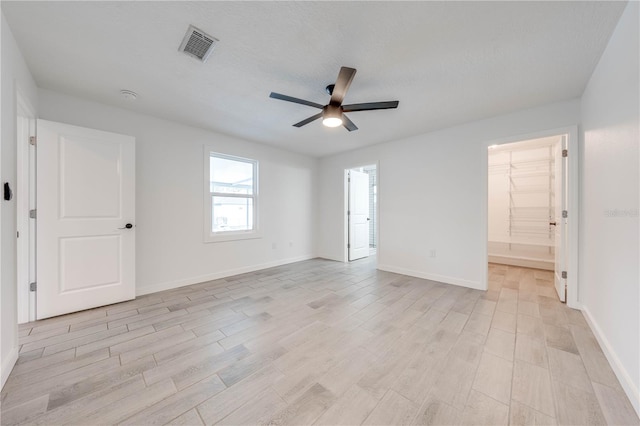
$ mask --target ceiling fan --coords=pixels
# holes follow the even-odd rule
[[[343,125],[349,132],[359,129],[344,113],[349,112],[398,108],[399,101],[376,102],[342,105],[345,96],[356,73],[356,69],[345,67],[341,67],[336,83],[327,86],[326,90],[331,96],[329,103],[324,105],[301,99],[273,92],[269,95],[272,98],[309,106],[323,110],[321,112],[295,124],[292,125],[296,127],[301,127],[314,121],[322,117],[324,125],[328,127],[337,127]]]

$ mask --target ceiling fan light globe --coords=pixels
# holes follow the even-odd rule
[[[332,127],[330,128],[341,126],[343,123],[342,119],[338,117],[327,117],[323,119],[323,125],[327,127]]]

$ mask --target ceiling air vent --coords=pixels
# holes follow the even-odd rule
[[[204,62],[206,62],[209,56],[213,50],[216,44],[219,40],[209,35],[192,25],[190,25],[180,46],[179,50]]]

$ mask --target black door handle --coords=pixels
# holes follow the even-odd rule
[[[549,222],[549,226],[550,225],[556,226],[558,224],[555,222]]]
[[[127,223],[124,227],[120,228],[117,229],[129,229],[133,228],[133,225],[131,223]]]

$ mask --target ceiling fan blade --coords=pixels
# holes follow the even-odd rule
[[[347,116],[343,114],[342,117],[343,121],[343,125],[349,132],[354,131],[358,129],[358,128]]]
[[[335,105],[341,105],[347,92],[356,73],[356,69],[345,67],[341,67],[339,74],[334,86],[330,101],[330,104]]]
[[[317,103],[285,95],[273,92],[271,92],[270,97],[272,98],[290,102],[301,104],[313,107],[320,109],[322,109],[324,106]]]
[[[292,126],[298,127],[301,127],[314,121],[322,117],[322,112],[321,112],[297,123]]]
[[[399,101],[389,101],[385,102],[381,102],[361,103],[357,104],[343,105],[343,112],[364,111],[371,110],[392,109],[398,107]]]

